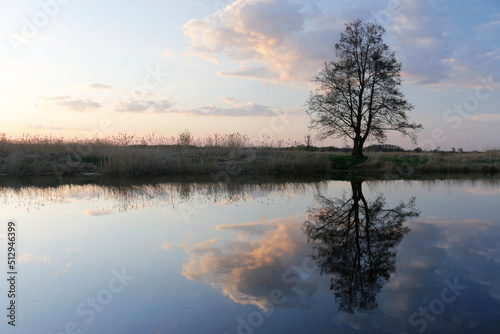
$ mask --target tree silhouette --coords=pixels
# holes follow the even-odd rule
[[[322,274],[331,275],[331,282],[330,289],[334,291],[335,298],[339,305],[339,310],[352,314],[357,313],[365,313],[378,308],[376,296],[395,270],[396,248],[403,238],[409,231],[409,227],[403,227],[403,222],[412,217],[417,217],[420,213],[415,207],[415,197],[406,203],[400,202],[395,208],[386,208],[385,198],[379,194],[373,202],[368,202],[362,192],[362,182],[351,181],[352,195],[349,199],[345,194],[340,198],[330,199],[321,195],[316,196],[320,206],[308,210],[308,218],[303,227],[309,241],[314,243],[314,252],[312,256],[318,265]]]
[[[408,136],[416,143],[416,131],[421,129],[422,125],[410,122],[407,112],[413,109],[412,105],[405,100],[404,95],[399,88],[401,81],[400,77],[401,63],[397,62],[395,55],[383,41],[384,28],[380,25],[373,23],[364,23],[360,20],[356,20],[346,26],[346,31],[341,33],[339,42],[335,45],[337,60],[325,63],[325,68],[312,80],[318,84],[318,88],[311,95],[307,103],[307,111],[311,118],[310,127],[319,131],[318,138],[325,139],[330,137],[339,138],[350,138],[353,142],[352,157],[363,157],[363,145],[370,138],[376,139],[382,144],[386,139],[386,132],[394,130]]]

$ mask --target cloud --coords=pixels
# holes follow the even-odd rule
[[[230,71],[219,71],[217,74],[222,77],[227,77],[242,78],[258,80],[278,80],[280,76],[276,73],[269,72],[267,68],[262,66],[258,67],[251,67],[245,66],[243,67],[234,69]]]
[[[171,57],[175,56],[175,53],[167,49],[168,50],[163,51],[162,54],[163,55],[166,57]]]
[[[132,91],[132,98],[145,97],[150,97],[155,96],[155,94],[151,92],[148,92],[139,90],[136,90]]]
[[[188,248],[189,259],[183,266],[183,275],[191,280],[201,280],[217,289],[237,303],[255,305],[266,311],[272,307],[272,303],[269,297],[274,289],[280,289],[286,297],[286,303],[282,306],[291,307],[297,306],[306,307],[311,304],[311,298],[318,286],[318,274],[314,278],[308,273],[295,271],[300,270],[300,266],[312,251],[305,238],[301,229],[304,219],[302,215],[266,221],[241,224],[218,225],[217,230],[223,230],[232,231],[238,234],[238,239],[223,243],[215,238]],[[292,267],[294,276],[304,278],[296,289],[292,290],[293,285],[286,283],[282,276],[292,273]]]
[[[67,263],[63,270],[54,273],[54,277],[57,277],[67,273],[72,265],[72,262],[68,262],[70,263]]]
[[[94,84],[89,84],[88,83],[87,88],[91,89],[102,90],[112,90],[113,88],[112,86],[104,84],[96,83],[92,83]]]
[[[161,244],[161,248],[166,251],[167,251],[174,247],[174,245],[173,244],[166,243],[162,245]]]
[[[282,111],[275,110],[267,106],[262,105],[252,102],[242,104],[238,104],[231,108],[224,108],[216,107],[215,105],[203,106],[196,109],[184,110],[178,111],[178,112],[187,114],[201,116],[199,115],[212,116],[227,116],[231,117],[238,116],[236,117],[253,116],[273,116],[277,114],[281,114]]]
[[[324,24],[319,28],[310,29],[314,22],[321,20],[322,14],[311,4],[312,10],[306,4],[281,0],[237,0],[220,11],[215,12],[210,16],[203,19],[192,19],[184,25],[184,33],[190,40],[192,45],[190,51],[201,57],[217,62],[225,58],[241,64],[235,70],[218,72],[220,76],[238,77],[262,80],[270,80],[275,82],[310,81],[311,77],[333,53],[333,42],[336,35],[331,22]]]
[[[31,125],[26,127],[30,129],[41,130],[63,130],[66,128],[62,127],[54,127],[39,125]]]
[[[215,226],[217,230],[226,230],[245,233],[243,234],[247,235],[258,235],[263,236],[266,232],[277,229],[276,228],[275,224],[267,224],[260,222],[250,222],[252,223],[234,224],[228,224]]]
[[[219,98],[219,100],[226,102],[230,104],[236,104],[240,102],[236,99],[229,97],[225,97],[223,98]]]
[[[457,48],[453,55],[456,60],[451,70],[454,75],[452,75],[453,80],[462,83],[470,83],[471,79],[476,85],[479,76],[487,77],[492,75],[496,82],[500,75],[500,44],[492,42],[497,40],[500,35],[500,20],[483,23],[471,28],[472,36],[467,40],[463,40],[457,41]],[[494,86],[500,87],[498,81]]]
[[[231,107],[227,108],[218,107],[214,105],[201,106],[193,109],[173,109],[169,110],[170,113],[174,113],[195,116],[233,117],[248,117],[265,116],[288,115],[299,114],[302,112],[302,108],[294,107],[289,109],[273,108],[253,102],[243,102],[230,97],[218,98],[218,99],[231,105]]]
[[[491,18],[499,17],[497,8],[485,6],[469,9],[452,1],[412,0],[402,0],[388,3],[383,1],[338,3],[328,5],[320,2],[273,0],[238,0],[202,19],[193,19],[184,24],[184,32],[191,44],[190,51],[200,57],[216,62],[230,61],[238,64],[234,69],[218,71],[219,76],[266,81],[291,85],[308,83],[318,70],[322,70],[324,61],[334,60],[334,45],[338,40],[345,24],[359,18],[369,21],[378,20],[387,30],[385,41],[403,64],[403,75],[410,83],[420,85],[444,85],[469,87],[478,76],[499,75],[500,45],[494,42],[500,34],[500,20]],[[470,11],[476,17],[485,19],[463,20],[464,10]]]
[[[21,264],[31,263],[32,264],[41,264],[50,265],[51,263],[51,259],[46,256],[39,256],[27,253],[24,254],[18,257],[18,263]]]
[[[112,210],[86,210],[85,213],[86,216],[103,216],[108,215],[115,212]]]
[[[500,121],[500,114],[478,114],[469,117],[469,120],[479,122],[496,122]]]
[[[445,303],[445,311],[428,324],[435,332],[466,332],[469,325],[482,323],[490,324],[500,310],[500,286],[497,276],[500,254],[497,241],[500,236],[500,227],[496,222],[487,220],[445,220],[433,218],[425,221],[415,221],[409,226],[412,230],[401,243],[398,253],[396,274],[389,281],[379,295],[379,316],[371,318],[364,315],[355,315],[339,314],[336,319],[338,324],[347,324],[357,329],[378,328],[392,328],[391,332],[414,332],[423,327],[410,327],[409,318],[415,311],[418,315],[420,307],[428,307],[435,298],[439,300],[443,289],[447,288],[445,280],[453,284],[457,280],[458,284],[466,287],[452,303]],[[450,322],[449,318],[461,313],[460,322]],[[422,318],[420,313],[413,323]],[[478,303],[488,306],[478,307]]]
[[[500,196],[500,188],[493,187],[489,188],[484,187],[484,188],[475,187],[473,188],[468,188],[467,191],[469,193],[482,196]]]
[[[89,99],[79,99],[68,96],[57,96],[53,97],[40,97],[40,99],[47,101],[49,105],[60,106],[65,108],[71,111],[75,111],[82,112],[92,111],[101,107],[102,106],[100,103],[93,101]]]
[[[171,107],[176,103],[171,99],[167,98],[162,100],[131,100],[126,102],[120,101],[115,106],[115,111],[122,112],[132,112],[139,113],[146,112],[159,113],[163,113],[171,111]]]
[[[394,46],[397,52],[398,60],[402,62],[404,75],[414,83],[419,84],[427,84],[436,83],[450,77],[449,76],[447,65],[444,60],[452,57],[449,47],[450,39],[448,35],[451,28],[446,26],[449,24],[449,13],[447,9],[437,7],[434,2],[426,1],[403,0],[400,5],[399,10],[392,18],[392,24],[387,27]]]
[[[500,33],[500,21],[488,21],[484,12],[489,9],[467,8],[471,16],[486,18],[479,23],[475,20],[466,21],[463,17],[465,8],[454,8],[456,4],[451,1],[441,1],[401,0],[398,10],[392,17],[392,21],[387,26],[389,39],[397,52],[398,60],[402,62],[404,75],[412,83],[422,85],[438,85],[468,87],[476,85],[478,76],[487,76],[493,73],[499,74],[498,67],[500,52],[500,46],[496,43],[492,43]]]

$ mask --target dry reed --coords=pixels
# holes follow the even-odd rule
[[[0,135],[0,173],[12,175],[68,174],[97,173],[111,175],[154,175],[177,174],[204,174],[225,172],[231,175],[244,174],[305,174],[330,172],[331,167],[327,156],[310,153],[284,149],[285,143],[261,140],[254,140],[238,133],[221,135],[217,134],[198,139],[192,137],[187,130],[175,137],[166,137],[150,135],[144,137],[122,134],[110,137],[87,140],[73,139],[67,140],[61,137],[47,137],[25,135],[18,139],[8,138],[4,135]]]

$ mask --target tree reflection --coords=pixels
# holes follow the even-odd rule
[[[403,238],[409,231],[409,227],[403,227],[403,222],[412,217],[417,217],[420,213],[415,207],[415,197],[407,202],[400,202],[395,208],[386,208],[385,198],[379,194],[373,202],[368,202],[362,194],[362,182],[358,181],[351,182],[352,195],[349,199],[345,194],[340,198],[328,198],[318,194],[319,207],[308,209],[308,219],[305,223],[304,229],[309,241],[314,243],[314,252],[312,256],[321,270],[321,274],[331,275],[331,282],[330,289],[334,291],[336,301],[339,303],[339,309],[350,314],[368,312],[377,308],[376,295],[395,270],[396,248]]]

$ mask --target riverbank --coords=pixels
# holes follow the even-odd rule
[[[9,175],[82,175],[89,174],[146,176],[180,174],[209,174],[226,173],[230,175],[289,174],[295,175],[322,174],[331,172],[331,163],[327,156],[309,152],[288,150],[272,147],[216,146],[199,147],[190,145],[121,145],[99,142],[91,143],[76,143],[36,145],[11,145],[0,147],[0,174]]]
[[[349,156],[333,155],[329,156],[332,162],[332,170],[347,172],[352,175],[384,175],[391,178],[391,176],[408,177],[432,174],[475,173],[495,173],[500,171],[500,150],[490,150],[483,152],[422,152],[418,153],[408,152],[396,152],[370,153],[364,158],[355,159]]]
[[[381,153],[371,152],[364,158],[354,159],[346,152],[310,152],[300,147],[285,147],[280,144],[276,145],[257,144],[238,134],[234,134],[207,139],[203,142],[185,141],[173,138],[169,142],[163,139],[133,140],[133,137],[122,136],[105,140],[82,141],[78,140],[68,141],[61,138],[25,138],[21,140],[11,140],[0,137],[0,175],[121,175],[130,176],[187,175],[207,175],[224,174],[233,176],[242,175],[293,175],[346,174],[350,176],[365,176],[384,178],[409,178],[432,173],[495,173],[500,171],[500,150],[490,150],[483,152],[387,152]]]

